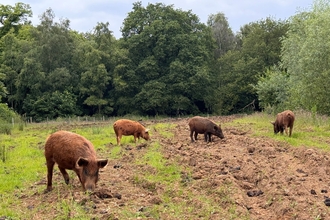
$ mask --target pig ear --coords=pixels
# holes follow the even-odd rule
[[[87,166],[89,162],[88,159],[80,157],[80,159],[79,157],[76,163],[76,168],[79,168],[83,166]]]
[[[98,167],[101,168],[105,168],[106,167],[108,163],[108,159],[101,159],[97,160]]]

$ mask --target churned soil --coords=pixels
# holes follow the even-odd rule
[[[167,138],[158,133],[155,129],[151,131],[152,141],[159,141],[165,159],[179,164],[182,169],[181,176],[181,183],[186,191],[181,194],[173,193],[172,201],[189,204],[193,209],[186,213],[185,219],[268,219],[330,219],[330,211],[328,205],[330,205],[330,163],[330,154],[317,149],[303,147],[293,147],[284,142],[278,142],[266,137],[253,137],[253,131],[246,127],[237,127],[222,126],[225,139],[213,138],[213,142],[209,143],[204,142],[203,135],[199,135],[196,143],[191,143],[189,135],[188,118],[163,120],[176,125],[167,129],[175,136]],[[34,219],[51,219],[64,214],[51,208],[61,201],[65,201],[69,207],[73,204],[82,206],[89,213],[97,219],[122,219],[118,213],[123,209],[144,214],[142,219],[157,219],[151,212],[149,208],[156,205],[163,206],[167,205],[163,198],[164,186],[141,180],[137,180],[137,176],[145,170],[149,171],[153,168],[143,164],[134,164],[135,159],[144,154],[151,145],[141,139],[137,146],[133,144],[122,146],[123,156],[118,159],[110,160],[108,166],[100,172],[100,179],[95,192],[89,195],[82,192],[78,178],[73,174],[74,179],[72,184],[66,186],[57,167],[54,172],[54,191],[47,193],[37,190],[42,184],[46,189],[46,177],[30,187],[36,191],[33,195],[20,196],[22,203],[22,208],[34,213]],[[201,212],[205,206],[203,198],[209,199],[218,205],[219,210],[213,210],[211,214],[206,215]],[[214,121],[223,123],[233,120],[236,116],[220,117],[210,117]],[[173,217],[165,212],[158,213],[158,219],[173,219]],[[68,211],[68,219],[75,216],[75,211]],[[157,121],[147,121],[146,126],[153,125]],[[233,213],[233,218],[225,213]],[[266,128],[272,133],[272,127]],[[116,143],[109,143],[109,148]]]

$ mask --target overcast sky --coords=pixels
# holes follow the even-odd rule
[[[276,20],[285,20],[299,12],[304,11],[309,11],[312,6],[313,0],[164,0],[160,1],[152,0],[145,1],[141,0],[144,7],[151,3],[163,3],[166,5],[173,5],[175,9],[180,9],[184,11],[190,10],[199,17],[200,21],[206,24],[209,15],[221,12],[225,14],[230,26],[234,32],[239,31],[240,27],[246,24],[270,17]],[[59,21],[60,18],[65,18],[70,20],[71,24],[71,29],[81,32],[86,32],[90,31],[96,26],[97,22],[109,22],[109,28],[117,39],[121,37],[120,29],[124,20],[132,9],[133,3],[138,1],[128,0],[94,0],[90,1],[76,0],[60,0],[56,1],[50,0],[26,0],[21,2],[29,4],[33,13],[32,21],[35,26],[40,23],[39,16],[48,9],[51,8],[55,14],[55,21]],[[1,4],[14,6],[19,1],[7,0],[1,0]]]

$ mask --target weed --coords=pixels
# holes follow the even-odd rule
[[[12,130],[12,125],[8,123],[1,123],[0,121],[0,133],[10,135]]]
[[[0,149],[0,158],[4,164],[6,160],[6,146],[2,146],[2,149]]]
[[[94,134],[100,134],[102,129],[99,127],[93,127],[92,130],[92,134],[96,135]]]

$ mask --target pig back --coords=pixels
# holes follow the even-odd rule
[[[59,131],[52,134],[47,140],[45,146],[45,156],[47,159],[51,159],[55,162],[60,166],[67,169],[74,169],[77,161],[80,157],[93,160],[96,160],[96,154],[93,146],[91,142],[82,136],[71,132],[65,131]]]
[[[194,131],[198,133],[203,133],[212,131],[214,126],[217,126],[213,122],[205,118],[198,116],[194,116],[196,117],[191,118],[188,123],[191,131]]]
[[[146,129],[143,125],[136,121],[134,121],[126,119],[120,119],[116,121],[113,126],[114,129],[117,134],[128,135],[132,135],[135,133],[141,133],[141,134],[145,133]]]

